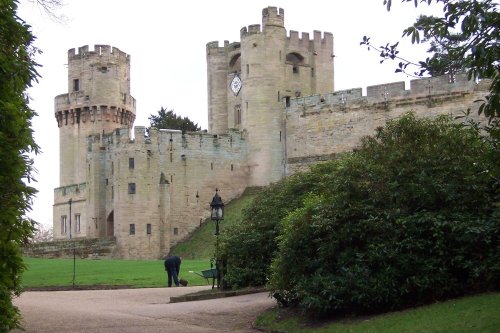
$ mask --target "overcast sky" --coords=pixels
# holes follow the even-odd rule
[[[29,216],[48,226],[52,226],[53,189],[59,186],[59,145],[58,128],[54,116],[54,96],[67,92],[67,50],[85,45],[104,44],[114,46],[131,55],[131,94],[137,101],[137,117],[134,125],[149,126],[148,116],[155,113],[163,106],[198,123],[203,129],[207,128],[207,95],[205,46],[209,42],[218,40],[222,47],[224,39],[230,42],[239,41],[240,28],[253,24],[261,24],[261,10],[269,5],[285,9],[285,26],[287,30],[311,33],[315,30],[331,32],[334,36],[335,72],[334,77],[336,90],[340,90],[411,79],[402,74],[394,74],[395,63],[379,64],[378,54],[359,45],[364,35],[371,36],[376,45],[400,40],[403,29],[412,24],[418,14],[412,4],[403,4],[395,0],[391,12],[387,12],[382,0],[311,0],[305,1],[265,0],[240,1],[214,0],[210,1],[124,0],[70,0],[56,13],[65,17],[64,23],[53,21],[37,7],[26,0],[21,0],[20,17],[29,23],[36,38],[35,45],[44,52],[36,60],[43,66],[38,70],[42,77],[29,92],[32,99],[30,105],[38,114],[33,123],[36,141],[41,147],[43,153],[35,158],[35,166],[38,171],[36,186],[39,192]],[[424,56],[423,50],[407,47],[405,43],[401,53],[413,59],[418,59]],[[424,5],[419,11],[430,10]]]

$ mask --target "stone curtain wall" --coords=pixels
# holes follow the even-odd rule
[[[196,229],[209,214],[209,204],[217,187],[225,203],[241,195],[248,184],[247,144],[239,132],[230,131],[223,135],[217,135],[200,132],[182,133],[176,130],[153,130],[146,136],[144,127],[138,126],[134,128],[134,140],[130,136],[128,130],[122,129],[108,135],[90,137],[88,158],[90,167],[89,184],[88,216],[97,218],[100,226],[89,232],[101,232],[98,237],[114,235],[117,239],[117,254],[123,258],[159,258],[167,254],[171,247]],[[135,225],[135,234],[130,233],[130,224]],[[134,184],[134,193],[130,193],[130,184]],[[129,160],[133,158],[133,168]]]
[[[488,82],[475,83],[467,80],[465,73],[455,76],[455,82],[450,83],[447,76],[428,79],[412,80],[410,90],[404,90],[404,82],[399,82],[367,87],[367,96],[363,96],[361,88],[336,92],[322,96],[318,95],[295,99],[291,101],[291,105],[286,111],[286,147],[287,175],[305,169],[312,163],[331,159],[340,153],[354,150],[360,143],[360,139],[364,136],[374,134],[376,128],[385,124],[387,120],[396,118],[410,111],[414,112],[421,117],[433,117],[443,114],[450,114],[454,116],[461,116],[471,107],[471,117],[478,121],[477,108],[480,104],[473,101],[483,98],[487,93]]]
[[[23,249],[23,256],[46,258],[68,258],[73,257],[73,247],[75,251],[77,258],[89,258],[110,257],[114,257],[116,245],[116,241],[114,237],[109,238],[93,239],[82,239],[48,242],[27,245]]]

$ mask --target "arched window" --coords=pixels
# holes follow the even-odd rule
[[[230,72],[234,73],[237,72],[241,72],[241,54],[239,53],[237,54],[235,54],[231,59],[229,63],[229,68]]]
[[[304,63],[304,57],[301,55],[297,53],[293,52],[294,53],[288,53],[286,56],[286,61],[287,63],[292,65],[292,73],[294,74],[298,74],[299,72],[299,65],[305,64]]]

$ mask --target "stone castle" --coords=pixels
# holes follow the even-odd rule
[[[130,56],[116,48],[95,44],[93,51],[86,46],[68,51],[68,93],[55,97],[55,113],[60,135],[60,186],[54,190],[53,222],[55,239],[64,240],[70,237],[85,239],[114,238],[116,243],[114,256],[122,258],[159,258],[167,254],[172,247],[199,227],[209,215],[209,204],[217,187],[226,203],[237,197],[248,187],[266,185],[317,162],[334,158],[336,154],[354,149],[362,136],[373,134],[376,127],[411,110],[421,116],[435,116],[441,114],[459,114],[474,106],[473,102],[487,94],[487,87],[467,80],[465,75],[414,80],[406,91],[404,81],[368,87],[365,97],[360,88],[334,92],[333,34],[314,31],[312,38],[307,33],[287,32],[284,23],[284,10],[269,6],[262,11],[262,25],[251,25],[241,29],[239,42],[208,43],[206,47],[208,83],[208,132],[189,132],[184,134],[177,130],[151,130],[133,125],[136,113],[135,102],[130,90]]]

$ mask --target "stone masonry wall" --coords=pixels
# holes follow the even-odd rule
[[[99,219],[99,230],[107,230],[98,237],[115,236],[117,240],[117,256],[124,258],[159,258],[167,254],[172,246],[196,229],[209,214],[209,204],[217,187],[225,203],[239,196],[247,186],[248,180],[247,152],[246,143],[239,132],[229,132],[224,135],[216,135],[200,132],[183,134],[176,130],[151,130],[150,136],[145,136],[145,128],[139,126],[134,129],[135,139],[131,139],[126,129],[116,131],[109,135],[91,137],[91,150],[88,156],[90,166],[89,187],[93,189],[89,196],[89,215]],[[135,226],[131,234],[131,224]]]
[[[306,168],[312,163],[332,159],[339,153],[350,151],[359,145],[362,137],[368,135],[374,135],[376,127],[383,126],[388,120],[397,118],[410,111],[421,117],[433,117],[443,114],[458,116],[462,115],[471,107],[471,117],[480,120],[477,114],[477,108],[479,104],[473,102],[487,95],[487,82],[476,83],[468,80],[465,74],[458,74],[453,83],[449,83],[447,76],[428,79],[412,80],[410,90],[404,90],[404,82],[399,82],[367,87],[367,96],[363,96],[361,89],[344,90],[324,95],[318,95],[291,100],[291,106],[286,111],[286,147],[287,175]]]

